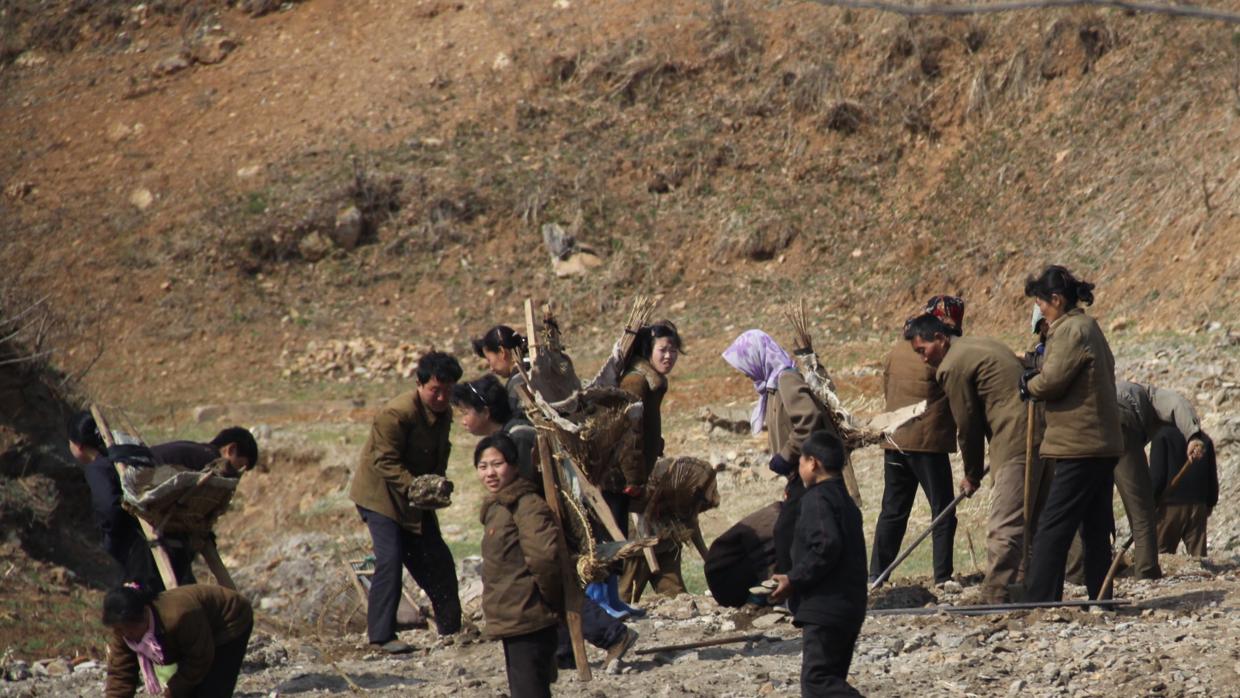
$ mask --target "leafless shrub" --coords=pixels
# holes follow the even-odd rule
[[[801,114],[819,114],[827,104],[829,91],[835,80],[833,65],[822,63],[813,63],[806,66],[801,70],[784,76],[793,75],[788,87],[790,108],[795,112]]]
[[[665,82],[683,72],[682,67],[663,54],[653,50],[645,40],[639,39],[612,47],[599,53],[583,71],[582,81],[586,84],[595,84],[603,97],[617,100],[627,105],[642,101],[656,101]]]
[[[846,134],[852,134],[859,130],[864,121],[864,110],[859,103],[849,100],[841,100],[834,103],[828,110],[822,124],[828,129]]]
[[[739,5],[731,0],[713,0],[706,27],[700,35],[709,62],[735,70],[744,67],[751,57],[761,53],[762,48],[761,39],[754,24]]]

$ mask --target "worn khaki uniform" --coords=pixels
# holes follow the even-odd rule
[[[640,442],[641,448],[640,471],[625,474],[626,484],[645,486],[658,459],[664,452],[664,440],[662,434],[661,405],[668,388],[668,382],[665,376],[657,372],[649,362],[639,357],[621,379],[619,387],[639,399],[643,405]],[[681,567],[682,558],[680,545],[672,541],[660,541],[653,551],[660,571],[652,574],[644,555],[627,559],[624,564],[619,586],[621,598],[627,603],[638,603],[648,582],[659,595],[675,596],[686,592]]]
[[[1017,389],[1023,369],[1013,351],[1001,342],[988,338],[965,337],[953,339],[936,373],[936,379],[947,397],[956,426],[964,473],[972,481],[981,483],[989,443],[992,483],[987,542],[988,570],[983,583],[983,594],[987,602],[1002,602],[1008,599],[1007,587],[1018,580],[1024,542],[1024,472],[1026,456],[1027,412]]]

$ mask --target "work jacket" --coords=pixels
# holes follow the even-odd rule
[[[205,679],[215,659],[215,648],[249,634],[253,620],[251,603],[238,592],[218,586],[193,584],[179,587],[160,593],[151,604],[154,611],[157,638],[161,646],[166,664],[176,664],[176,671],[166,685],[173,698],[191,695],[194,688]],[[105,695],[109,698],[130,698],[134,695],[141,682],[138,657],[128,646],[119,630],[113,630],[109,645]]]
[[[175,441],[149,447],[157,463],[183,466],[191,470],[201,471],[215,461],[221,458],[220,450],[210,444],[188,441]]]
[[[1114,376],[1114,358],[1103,332],[1095,320],[1078,308],[1074,308],[1050,324],[1041,373],[1028,380],[1028,391],[1033,398],[1045,402],[1046,428],[1040,451],[1042,457],[1056,459],[1110,458],[1121,456],[1124,450]]]
[[[633,469],[625,474],[625,484],[640,486],[645,484],[653,470],[655,464],[664,451],[664,441],[662,433],[661,405],[668,388],[667,378],[656,371],[648,361],[638,358],[621,378],[619,387],[642,402],[641,432],[640,441],[641,448],[640,471]]]
[[[349,498],[358,505],[395,521],[413,534],[420,534],[424,517],[435,516],[434,512],[415,508],[409,502],[406,491],[415,477],[429,474],[446,475],[450,448],[449,434],[452,420],[449,414],[433,415],[423,406],[416,390],[397,397],[388,402],[374,418],[370,434],[363,449],[350,486]]]
[[[824,429],[836,433],[826,407],[813,393],[808,384],[799,372],[790,369],[782,372],[778,379],[777,388],[768,395],[765,411],[765,421],[771,454],[779,453],[793,468],[794,474],[801,452],[801,446],[812,432]]]
[[[1027,405],[1020,400],[1018,388],[1023,365],[1010,348],[995,339],[976,337],[952,338],[949,348],[936,372],[936,379],[947,397],[957,429],[964,473],[975,483],[980,482],[985,465],[986,441],[990,446],[990,459],[993,464],[1005,464],[1025,459],[1027,431]]]
[[[861,514],[848,493],[842,478],[838,477],[817,483],[806,489],[802,497],[791,549],[792,566],[787,573],[793,591],[789,599],[789,609],[797,626],[807,623],[847,628],[860,627],[866,611],[867,588],[866,556]]]
[[[935,380],[935,370],[921,359],[906,340],[896,343],[885,359],[883,370],[883,385],[887,411],[893,411],[926,400],[926,410],[920,417],[902,426],[893,433],[891,438],[900,451],[927,453],[951,453],[956,451],[955,427],[946,396]]]
[[[776,556],[774,536],[775,524],[781,509],[781,502],[774,502],[744,518],[711,542],[703,566],[705,579],[714,599],[723,606],[741,607],[749,598],[749,588],[769,579],[772,573]]]
[[[1124,431],[1140,438],[1140,448],[1150,443],[1163,426],[1172,426],[1178,430],[1187,442],[1201,431],[1201,424],[1191,404],[1179,393],[1166,389],[1119,380],[1116,385],[1120,419]]]
[[[498,492],[483,499],[480,518],[484,528],[481,545],[483,594],[482,605],[485,621],[485,634],[493,639],[527,634],[559,624],[559,611],[563,608],[563,583],[558,555],[558,530],[550,509],[531,481],[518,477]]]

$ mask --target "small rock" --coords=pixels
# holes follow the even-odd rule
[[[152,69],[152,74],[157,77],[171,75],[182,71],[190,67],[190,59],[179,53],[164,58],[157,62]]]
[[[119,122],[115,122],[109,127],[106,135],[108,140],[114,143],[122,141],[133,133],[133,129],[127,125]]]
[[[356,248],[363,232],[364,220],[362,213],[356,206],[350,206],[342,211],[337,215],[332,235],[333,239],[338,246],[346,251],[351,251]]]
[[[261,171],[261,165],[250,165],[237,169],[236,176],[241,179],[250,179],[256,177]]]
[[[100,668],[100,664],[92,659],[73,666],[72,673],[84,673],[96,670]]]
[[[310,262],[315,262],[319,261],[328,255],[331,251],[333,245],[332,241],[322,234],[316,231],[313,231],[299,241],[298,248],[303,258]]]
[[[1130,318],[1125,317],[1119,317],[1112,321],[1109,326],[1109,332],[1119,332],[1127,329],[1131,324]]]
[[[206,65],[211,65],[220,63],[233,51],[238,47],[238,43],[227,34],[216,32],[210,32],[199,37],[194,40],[190,49],[190,56],[195,62]]]
[[[139,188],[132,192],[129,199],[130,203],[137,208],[144,211],[150,207],[154,200],[154,195],[147,188]]]
[[[45,665],[46,672],[49,677],[55,677],[64,676],[71,673],[71,668],[68,662],[63,659],[54,659]]]

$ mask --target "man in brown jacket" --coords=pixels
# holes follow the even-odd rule
[[[910,320],[905,327],[905,335],[913,349],[929,365],[937,367],[936,380],[946,396],[957,428],[964,473],[960,490],[970,496],[979,488],[985,466],[987,440],[993,481],[987,538],[988,570],[982,584],[985,602],[1001,603],[1009,600],[1008,587],[1018,581],[1023,549],[1025,441],[1028,423],[1025,406],[1012,386],[1020,381],[1022,366],[1014,352],[1001,342],[986,338],[954,338],[938,318],[927,314]]]
[[[954,494],[949,453],[956,451],[955,428],[946,396],[935,380],[935,370],[914,352],[907,341],[899,341],[885,358],[883,375],[886,410],[893,411],[926,400],[926,410],[920,418],[898,429],[890,439],[899,450],[890,448],[884,451],[884,490],[882,504],[875,531],[869,574],[872,583],[898,555],[919,484],[929,502],[932,516],[938,516],[952,501]],[[933,567],[935,583],[944,583],[953,575],[953,542],[958,520],[952,512],[936,526],[933,533]]]
[[[435,511],[417,508],[410,502],[409,491],[415,477],[431,474],[445,476],[450,450],[449,434],[452,422],[449,399],[453,385],[461,378],[462,370],[456,359],[442,352],[429,352],[418,361],[416,389],[390,400],[375,418],[348,493],[368,528],[373,542],[376,565],[369,592],[367,618],[369,641],[390,653],[407,653],[413,648],[397,639],[395,626],[403,566],[431,599],[438,631],[441,636],[457,632],[461,625],[461,612],[454,559],[441,535]]]

